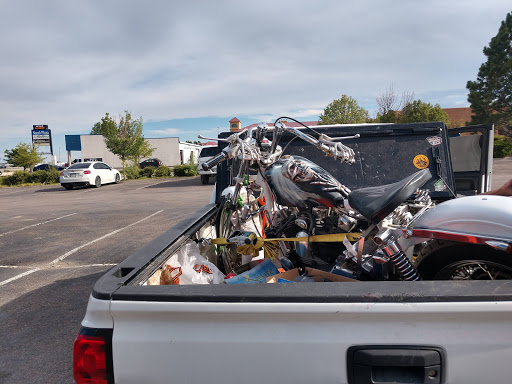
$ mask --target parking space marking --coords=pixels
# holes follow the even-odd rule
[[[40,270],[40,268],[37,268],[30,270],[13,277],[4,281],[0,282],[0,286],[6,285],[7,284],[13,281],[17,280]]]
[[[24,230],[30,228],[41,225],[45,224],[64,218],[77,214],[76,212],[71,214],[70,214],[60,217],[52,219],[47,221],[34,224],[21,228],[12,231],[4,232],[6,233],[1,233],[0,236],[1,237],[5,235],[10,234]]]
[[[136,190],[138,190],[154,186],[155,185],[161,184],[167,182],[169,182],[169,180],[167,180],[157,183],[147,185],[142,187],[136,188]]]
[[[59,257],[49,263],[50,265],[55,264],[64,260],[69,256],[86,247],[106,238],[113,235],[118,233],[121,231],[138,224],[164,211],[165,210],[160,210],[138,221],[118,229],[98,238],[71,250]]]

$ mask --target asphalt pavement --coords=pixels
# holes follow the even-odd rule
[[[72,375],[72,352],[74,339],[82,321],[93,285],[106,271],[210,201],[214,184],[202,185],[198,177],[178,179],[150,179],[124,182],[95,188],[86,188],[67,191],[59,185],[7,188],[0,188],[0,352],[0,383],[74,383]]]

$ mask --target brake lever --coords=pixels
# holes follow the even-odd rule
[[[201,139],[206,140],[210,140],[220,142],[228,142],[228,139],[213,138],[209,138],[202,135],[198,135],[198,138]]]

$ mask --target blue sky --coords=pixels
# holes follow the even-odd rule
[[[235,116],[241,120],[243,126],[262,121],[269,122],[282,115],[302,120],[315,120],[328,103],[346,93],[374,114],[377,97],[392,85],[397,92],[411,92],[418,99],[448,108],[468,106],[465,85],[468,80],[475,80],[480,66],[485,60],[482,50],[496,34],[501,22],[511,10],[510,1],[450,0],[360,0],[356,2],[324,1],[201,1],[149,0],[144,2],[127,0],[69,2],[65,0],[27,1],[0,0],[2,12],[0,54],[0,162],[6,149],[13,148],[18,142],[30,142],[32,124],[47,124],[52,131],[54,154],[65,160],[65,134],[88,134],[92,126],[107,113],[116,117],[128,109],[134,118],[143,117],[145,137],[178,137],[183,141],[196,139],[198,134],[211,136],[228,127],[228,121]]]

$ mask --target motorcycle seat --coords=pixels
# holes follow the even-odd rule
[[[379,222],[392,212],[396,208],[410,197],[417,189],[421,187],[432,178],[431,172],[426,168],[415,173],[395,183],[374,187],[367,187],[352,191],[348,197],[348,201],[351,207],[375,224]]]

